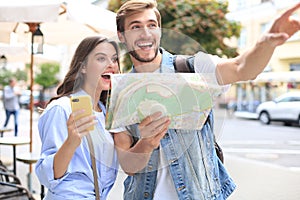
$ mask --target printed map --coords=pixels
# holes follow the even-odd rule
[[[169,128],[176,129],[201,129],[209,112],[213,105],[213,101],[221,92],[221,88],[215,83],[214,74],[180,73],[133,73],[131,74],[115,74],[111,76],[112,87],[107,107],[106,124],[106,129],[109,130],[141,122],[144,118],[153,113],[159,111],[170,117],[171,121]]]

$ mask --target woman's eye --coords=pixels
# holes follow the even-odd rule
[[[105,57],[100,57],[99,56],[98,61],[104,62],[106,60]]]
[[[117,59],[119,58],[115,57],[110,60],[114,63],[115,63],[119,60]]]

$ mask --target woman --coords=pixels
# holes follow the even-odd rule
[[[76,50],[71,63],[70,68],[62,83],[57,90],[57,96],[52,98],[40,118],[38,124],[39,132],[42,143],[41,156],[36,165],[36,173],[42,185],[45,185],[48,189],[45,199],[65,200],[70,199],[74,200],[79,199],[95,199],[96,194],[94,184],[94,179],[88,142],[85,136],[90,135],[92,139],[94,148],[97,173],[97,179],[101,200],[106,198],[115,181],[117,173],[118,165],[114,148],[112,135],[104,129],[106,93],[110,86],[109,74],[119,73],[118,47],[116,43],[105,38],[96,36],[84,39],[79,45]],[[71,111],[70,96],[88,95],[92,98],[93,111],[93,115],[81,118],[75,121],[75,117],[81,114],[84,110],[73,112]],[[91,126],[95,127],[93,131],[87,131]]]

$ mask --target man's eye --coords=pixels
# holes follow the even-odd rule
[[[131,30],[132,28],[132,30],[136,30],[140,29],[140,26],[135,25],[137,26],[132,26]]]
[[[157,28],[156,24],[151,24],[150,23],[149,28]]]

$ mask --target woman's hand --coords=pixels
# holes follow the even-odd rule
[[[75,121],[76,117],[77,116],[85,112],[84,111],[84,110],[80,110],[72,113],[71,114],[67,122],[68,132],[68,137],[66,142],[68,141],[70,145],[71,145],[76,148],[80,145],[82,137],[83,137],[89,133],[88,129],[96,124],[96,116],[92,115],[80,118],[76,120]]]

